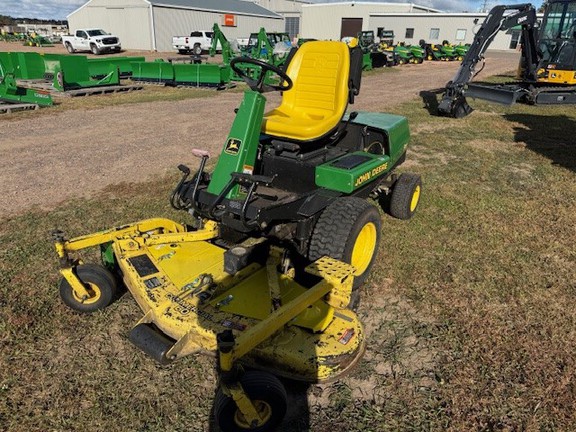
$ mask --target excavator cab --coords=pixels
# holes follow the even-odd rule
[[[576,85],[576,78],[573,73],[576,69],[576,1],[562,1],[550,3],[542,25],[538,47],[542,55],[541,63],[538,72],[538,81],[554,84],[563,84]]]

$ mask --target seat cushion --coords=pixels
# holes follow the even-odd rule
[[[280,106],[265,114],[261,130],[264,134],[300,141],[310,141],[321,137],[333,131],[339,123],[346,110],[348,99],[348,87],[350,62],[349,49],[343,42],[321,41],[312,41],[304,44],[298,50],[289,65],[287,73],[293,82],[293,87],[288,91],[284,92]]]

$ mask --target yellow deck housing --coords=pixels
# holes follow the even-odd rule
[[[153,219],[71,240],[56,246],[61,257],[73,251],[110,242],[125,284],[145,314],[137,324],[152,323],[175,342],[167,354],[172,359],[199,352],[217,354],[217,334],[231,329],[237,340],[232,357],[224,359],[224,364],[238,360],[246,364],[294,379],[317,382],[333,379],[354,365],[364,350],[363,329],[354,312],[342,307],[348,302],[352,284],[354,268],[342,262],[325,257],[310,265],[305,271],[319,277],[319,282],[307,288],[297,283],[290,275],[268,270],[276,268],[278,263],[250,264],[233,276],[224,272],[224,249],[206,241],[217,236],[218,231],[214,223],[208,223],[203,230],[186,232],[186,227],[165,219]],[[276,285],[280,290],[281,307],[273,310],[270,285]],[[73,287],[81,285],[71,268],[64,268],[60,271]],[[270,281],[271,275],[277,278],[277,284]]]

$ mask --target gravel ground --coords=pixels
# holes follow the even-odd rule
[[[189,151],[194,148],[206,149],[216,156],[226,137],[237,107],[242,97],[242,93],[222,91],[207,98],[168,102],[141,103],[86,110],[77,110],[43,115],[36,119],[0,118],[0,182],[3,186],[3,192],[0,196],[0,218],[17,215],[36,207],[48,210],[70,198],[88,196],[109,186],[125,182],[141,182],[155,175],[162,175],[182,162],[194,168],[197,164]],[[368,75],[363,80],[360,96],[350,108],[356,110],[385,111],[393,106],[418,97],[420,91],[441,88],[452,78],[459,65],[454,62],[426,62],[421,65],[405,65],[400,72]],[[518,53],[493,51],[488,53],[486,67],[479,78],[516,69]],[[144,55],[150,59],[177,55],[173,53],[124,52],[120,55]],[[31,48],[0,43],[0,51],[34,50]],[[267,96],[270,107],[279,102],[279,95],[273,94]],[[59,47],[43,48],[43,52],[65,52]]]

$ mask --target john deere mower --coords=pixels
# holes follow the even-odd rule
[[[125,283],[144,313],[130,333],[130,341],[163,365],[184,356],[198,352],[217,353],[220,379],[214,407],[215,417],[222,431],[269,431],[280,423],[287,409],[286,392],[276,375],[311,382],[331,381],[350,370],[360,358],[365,347],[363,327],[353,309],[354,301],[373,264],[381,234],[380,212],[367,198],[381,202],[392,216],[408,220],[417,208],[421,187],[420,176],[409,174],[396,175],[393,170],[404,160],[409,138],[408,120],[400,116],[363,112],[344,113],[360,89],[362,50],[349,48],[342,42],[312,41],[301,46],[293,56],[286,70],[256,59],[237,57],[230,62],[235,72],[244,77],[250,88],[246,91],[213,173],[206,172],[208,152],[196,149],[191,153],[199,158],[199,168],[192,177],[188,168],[180,165],[183,175],[170,200],[174,207],[187,211],[192,219],[189,226],[165,219],[151,219],[68,240],[61,231],[53,233],[61,267],[60,295],[65,304],[81,313],[103,309],[114,299],[119,281]],[[102,265],[83,263],[75,252],[91,247],[101,247]],[[282,91],[282,103],[265,114],[266,90]],[[265,85],[266,73],[278,74],[279,84]],[[258,79],[245,75],[246,67],[261,69]]]
[[[456,55],[455,50],[453,45],[446,40],[444,40],[442,44],[426,44],[426,56],[427,60],[436,60],[451,61],[456,59]]]

